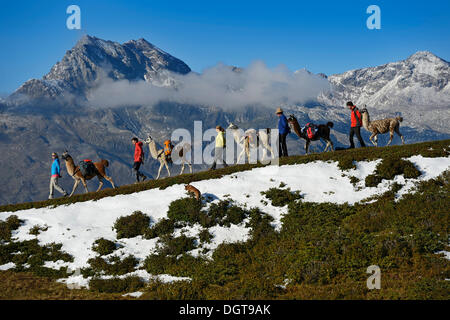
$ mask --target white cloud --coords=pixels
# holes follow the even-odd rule
[[[282,103],[300,103],[315,99],[320,92],[329,90],[329,84],[326,79],[303,70],[292,72],[283,65],[270,70],[262,61],[256,61],[247,68],[235,72],[231,67],[221,64],[205,70],[201,75],[193,72],[186,75],[172,73],[168,75],[175,80],[176,85],[172,87],[160,87],[144,81],[131,81],[125,80],[113,81],[109,79],[104,80],[89,96],[90,104],[97,107],[116,107],[126,105],[152,105],[161,101],[167,101],[190,104],[221,107],[225,109],[233,109],[250,105],[272,107]]]

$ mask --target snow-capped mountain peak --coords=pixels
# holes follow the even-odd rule
[[[144,39],[132,40],[123,44],[105,40],[85,34],[72,49],[67,51],[62,60],[56,63],[42,79],[31,79],[18,88],[12,96],[27,96],[32,99],[47,98],[59,98],[66,95],[86,96],[89,90],[93,88],[100,81],[105,78],[116,80],[126,79],[131,81],[142,80],[159,85],[171,85],[170,72],[186,74],[192,70],[182,61],[163,51]]]

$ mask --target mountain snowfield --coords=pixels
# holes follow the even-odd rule
[[[340,204],[347,203],[352,205],[363,200],[386,192],[396,181],[404,186],[397,192],[397,199],[407,193],[414,192],[414,184],[419,181],[423,181],[435,178],[450,168],[450,157],[427,158],[417,154],[405,159],[410,161],[423,173],[418,179],[406,179],[400,174],[392,180],[384,180],[376,187],[364,187],[364,178],[374,172],[376,166],[381,160],[356,162],[356,169],[341,171],[335,161],[316,161],[303,164],[275,166],[270,166],[234,173],[217,179],[203,180],[193,183],[210,203],[229,198],[235,201],[237,205],[248,208],[257,207],[274,218],[273,224],[277,230],[281,227],[280,219],[287,211],[287,207],[275,207],[260,193],[284,183],[284,187],[300,192],[304,201],[320,203],[327,202]],[[91,249],[95,240],[103,237],[116,243],[120,247],[113,254],[125,257],[132,254],[142,263],[145,258],[156,249],[158,238],[147,240],[141,236],[127,239],[116,239],[116,234],[112,227],[117,218],[128,215],[139,210],[151,217],[152,224],[167,216],[168,207],[171,202],[186,196],[184,185],[179,184],[163,189],[152,189],[127,195],[118,195],[94,201],[80,202],[62,206],[0,213],[0,220],[4,220],[12,215],[16,215],[25,222],[12,234],[15,240],[23,241],[37,238],[40,244],[62,243],[61,249],[74,257],[73,263],[56,262],[46,262],[45,267],[57,269],[63,266],[68,266],[70,270],[86,267],[88,259],[98,255]],[[209,230],[213,237],[212,242],[190,252],[193,256],[200,255],[203,248],[211,249],[206,255],[211,256],[212,252],[220,243],[243,241],[247,239],[249,229],[245,227],[245,223],[228,227],[213,226]],[[121,276],[137,275],[146,281],[157,279],[166,282],[190,279],[163,275],[154,276],[139,268],[134,272]],[[58,281],[88,287],[89,279],[78,274]],[[183,233],[189,236],[197,237],[201,229],[200,224],[174,231],[176,236]],[[49,227],[36,236],[29,234],[30,229],[36,225]],[[7,270],[14,267],[14,263],[8,263],[0,266],[0,270]],[[351,184],[350,177],[358,177],[361,181],[355,185]],[[139,297],[139,293],[132,293],[132,296]]]

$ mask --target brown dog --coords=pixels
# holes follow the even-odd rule
[[[189,184],[185,186],[185,190],[189,193],[193,193],[196,199],[196,200],[200,200],[201,198],[201,194],[199,190],[193,186]]]

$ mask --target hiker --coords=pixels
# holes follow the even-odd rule
[[[287,158],[288,154],[286,142],[286,138],[287,136],[290,132],[290,128],[286,117],[283,113],[283,111],[280,107],[276,109],[276,114],[279,118],[278,124],[279,136],[279,157],[285,156]]]
[[[59,186],[58,181],[59,178],[61,178],[61,171],[59,158],[57,154],[58,153],[53,152],[52,155],[53,162],[51,168],[50,190],[50,191],[48,199],[53,199],[54,193],[54,189],[55,189],[62,194],[63,194],[64,197],[68,196],[68,194],[63,188]]]
[[[351,111],[351,127],[349,135],[350,143],[350,149],[355,148],[354,141],[355,140],[353,140],[355,133],[359,141],[361,147],[365,147],[365,144],[361,136],[360,129],[362,125],[362,119],[361,114],[357,107],[350,101],[348,103],[347,101],[347,106]]]
[[[140,167],[144,162],[144,152],[142,148],[143,145],[144,144],[137,139],[139,138],[133,137],[132,142],[135,147],[134,156],[134,162],[133,167],[132,169],[134,173],[136,178],[136,182],[140,182],[141,177],[143,182],[147,177],[139,171]]]
[[[220,125],[216,126],[217,135],[215,141],[215,152],[214,161],[210,170],[214,170],[216,169],[216,165],[218,161],[223,162],[224,167],[228,167],[228,166],[224,159],[224,149],[226,146],[225,131]]]

